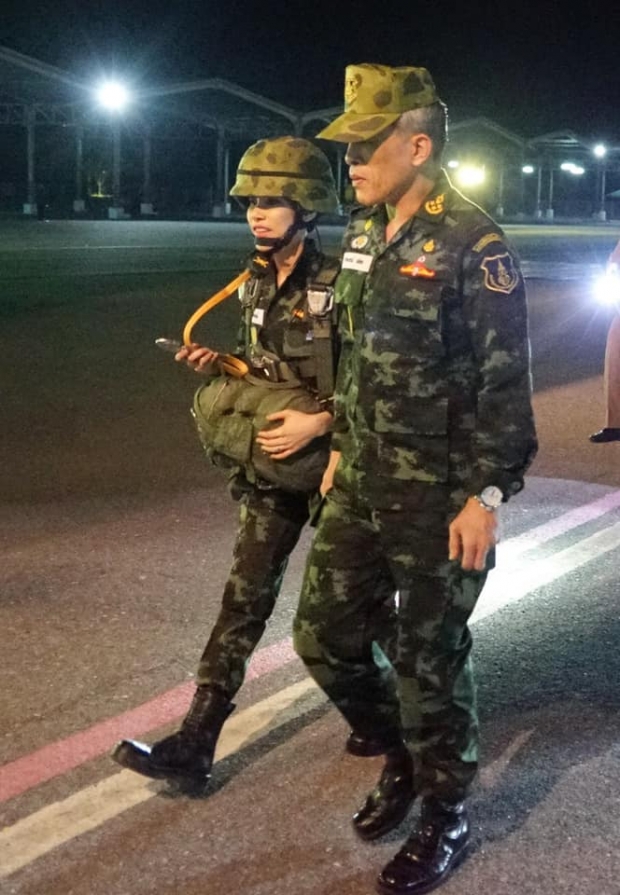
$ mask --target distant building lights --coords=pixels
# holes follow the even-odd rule
[[[527,164],[522,167],[522,172],[525,174],[530,174],[534,173],[535,169],[533,165],[529,164]]]
[[[607,153],[607,147],[603,144],[596,144],[593,148],[593,153],[597,158],[601,159],[605,157]]]
[[[561,170],[572,174],[576,176],[581,175],[585,173],[585,169],[583,167],[572,162],[563,162],[560,166]]]

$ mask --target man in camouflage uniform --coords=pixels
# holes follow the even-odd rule
[[[294,631],[295,648],[311,674],[355,730],[384,741],[388,756],[379,783],[352,820],[357,834],[369,841],[400,825],[417,796],[421,797],[421,816],[404,846],[380,874],[377,885],[383,893],[422,893],[437,887],[463,857],[470,830],[464,802],[478,767],[478,730],[468,620],[494,561],[497,507],[523,488],[523,476],[537,449],[532,410],[525,290],[518,261],[495,222],[453,188],[440,163],[447,130],[447,112],[426,69],[362,64],[346,67],[345,112],[318,136],[348,143],[346,157],[357,201],[344,237],[341,273],[336,284],[342,342],[331,457],[322,488],[325,499],[308,560]],[[399,591],[398,642],[392,665],[372,651],[374,602],[383,585]]]
[[[258,475],[250,464],[232,470],[231,493],[240,502],[239,523],[230,574],[224,589],[221,609],[199,663],[193,702],[178,731],[152,745],[124,739],[113,750],[114,761],[148,777],[167,779],[191,790],[201,789],[210,776],[216,744],[223,724],[235,706],[230,702],[244,681],[246,667],[271,615],[290,556],[309,517],[310,488],[316,493],[327,458],[326,442],[332,421],[333,376],[327,397],[321,394],[320,380],[330,378],[318,361],[318,348],[314,346],[315,318],[309,308],[309,291],[331,298],[339,260],[323,255],[307,235],[314,227],[318,213],[336,211],[338,202],[330,163],[322,151],[306,140],[293,136],[258,141],[241,158],[231,195],[241,197],[247,204],[247,220],[256,242],[255,273],[242,290],[242,318],[237,356],[245,361],[256,381],[274,384],[301,383],[316,399],[316,413],[287,409],[268,415],[269,426],[258,433],[258,444],[277,466],[299,451],[316,456],[319,467],[315,483],[303,491],[286,489]],[[209,370],[218,359],[218,352],[196,345],[180,350],[175,358],[200,372]],[[346,749],[356,755],[376,755],[383,751],[382,742],[372,742],[352,731]],[[322,335],[332,307],[329,301],[319,322]],[[328,340],[328,350],[335,354],[336,339]],[[388,602],[379,610],[391,619]],[[322,353],[323,365],[336,360]]]

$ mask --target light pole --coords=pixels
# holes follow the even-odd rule
[[[527,176],[536,173],[537,177],[536,182],[536,194],[534,210],[534,218],[539,221],[543,215],[541,200],[542,192],[542,164],[539,160],[536,166],[528,163],[522,166],[522,174]]]
[[[551,163],[549,167],[548,192],[547,197],[547,207],[545,211],[545,219],[553,221],[554,217],[553,199],[554,189],[554,173],[553,164]]]
[[[131,98],[128,89],[118,81],[106,81],[100,85],[97,91],[97,99],[100,105],[106,109],[112,117],[111,121],[113,146],[112,204],[108,209],[108,218],[113,219],[120,219],[125,217],[125,212],[121,205],[120,190],[121,146],[121,139],[120,116],[128,104]]]
[[[584,167],[573,162],[563,162],[560,166],[560,170],[568,173],[576,177],[582,176],[585,172]]]
[[[592,151],[595,157],[599,160],[598,177],[598,182],[600,186],[600,190],[598,194],[598,209],[594,215],[597,220],[606,221],[607,218],[605,204],[606,180],[606,161],[607,149],[604,144],[596,144]]]

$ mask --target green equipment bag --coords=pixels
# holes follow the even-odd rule
[[[260,430],[277,427],[279,422],[268,422],[266,418],[269,414],[291,408],[308,414],[322,411],[321,405],[304,387],[285,382],[265,383],[253,376],[237,378],[222,374],[204,384],[195,392],[192,411],[205,452],[215,466],[241,467],[249,481],[255,482],[260,479],[284,490],[294,492],[311,492],[318,489],[328,460],[330,436],[326,435],[315,438],[304,448],[284,460],[272,460],[256,442],[256,436]]]

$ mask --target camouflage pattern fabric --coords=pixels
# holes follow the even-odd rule
[[[417,791],[452,799],[462,798],[477,770],[477,714],[467,621],[486,578],[486,573],[463,572],[457,563],[441,562],[433,569],[420,569],[412,560],[412,547],[418,544],[410,523],[411,507],[388,511],[374,510],[363,499],[347,490],[340,475],[325,501],[311,549],[294,626],[294,645],[310,673],[338,708],[352,728],[372,738],[383,738],[388,746],[404,736],[414,760]],[[388,658],[377,651],[374,620],[379,607],[377,595],[399,589],[397,645]],[[427,507],[420,506],[417,513],[428,520]],[[447,555],[447,533],[442,550]],[[403,706],[400,717],[398,694]]]
[[[306,240],[303,252],[291,274],[279,289],[277,285],[275,268],[271,263],[267,273],[259,278],[253,278],[243,286],[240,295],[243,306],[249,303],[253,311],[257,310],[262,318],[262,324],[254,324],[262,348],[288,363],[297,377],[315,394],[317,387],[313,343],[312,322],[306,306],[306,285],[316,280],[324,269],[337,270],[338,261],[319,252],[313,240]],[[251,341],[246,320],[244,315],[238,331],[236,354],[243,357],[251,363]]]
[[[221,609],[199,663],[196,681],[197,685],[207,684],[219,688],[230,700],[243,683],[247,664],[263,633],[276,601],[290,555],[296,545],[309,513],[307,496],[287,493],[278,489],[263,491],[249,484],[237,481],[236,486],[244,489],[239,508],[239,522],[231,569],[224,591]]]
[[[439,100],[433,80],[427,69],[416,67],[392,67],[367,63],[347,66],[345,72],[344,113],[319,133],[316,137],[347,143],[353,143],[370,139],[395,122],[404,112],[431,105]]]
[[[518,260],[496,224],[452,187],[444,173],[423,205],[386,246],[386,208],[355,209],[344,239],[343,268],[335,287],[340,313],[342,345],[338,376],[333,448],[343,452],[332,490],[325,501],[308,561],[295,626],[295,647],[311,673],[352,725],[365,716],[367,734],[391,733],[398,722],[414,760],[419,789],[450,799],[463,798],[477,768],[477,723],[467,621],[484,583],[486,573],[464,572],[458,562],[448,562],[448,525],[469,497],[488,485],[499,485],[507,499],[523,487],[523,476],[538,448],[532,414],[526,298]],[[398,643],[395,660],[396,690],[367,649],[373,633],[369,621],[377,579],[399,590]],[[486,571],[495,563],[491,550]]]
[[[344,238],[343,269],[337,281],[336,299],[341,309],[341,355],[337,382],[333,449],[342,451],[372,503],[386,508],[400,501],[401,485],[413,482],[447,491],[455,514],[470,495],[496,484],[508,498],[523,488],[523,476],[537,449],[531,402],[530,359],[525,290],[518,259],[497,225],[452,187],[444,173],[421,209],[387,246],[383,240],[387,221],[385,207],[356,210]],[[359,271],[359,257],[369,259],[369,274]]]
[[[267,140],[260,140],[247,149],[239,163],[235,182],[229,195],[241,197],[253,196],[283,198],[298,202],[306,211],[327,212],[336,212],[339,206],[335,182],[330,162],[322,151],[307,140],[299,137],[285,136]]]
[[[239,523],[230,575],[224,589],[221,609],[198,667],[197,684],[215,685],[231,699],[242,684],[246,666],[272,612],[290,555],[308,518],[312,495],[289,493],[254,476],[252,481],[239,471],[231,480],[231,493],[240,500]],[[333,267],[335,261],[320,254],[312,242],[306,242],[303,253],[296,266],[281,288],[277,288],[274,268],[253,286],[252,304],[264,310],[264,323],[260,331],[261,344],[291,364],[311,392],[316,385],[312,364],[311,324],[305,311],[306,287],[325,266]],[[242,320],[238,340],[238,353],[244,356],[248,343],[246,327]]]

